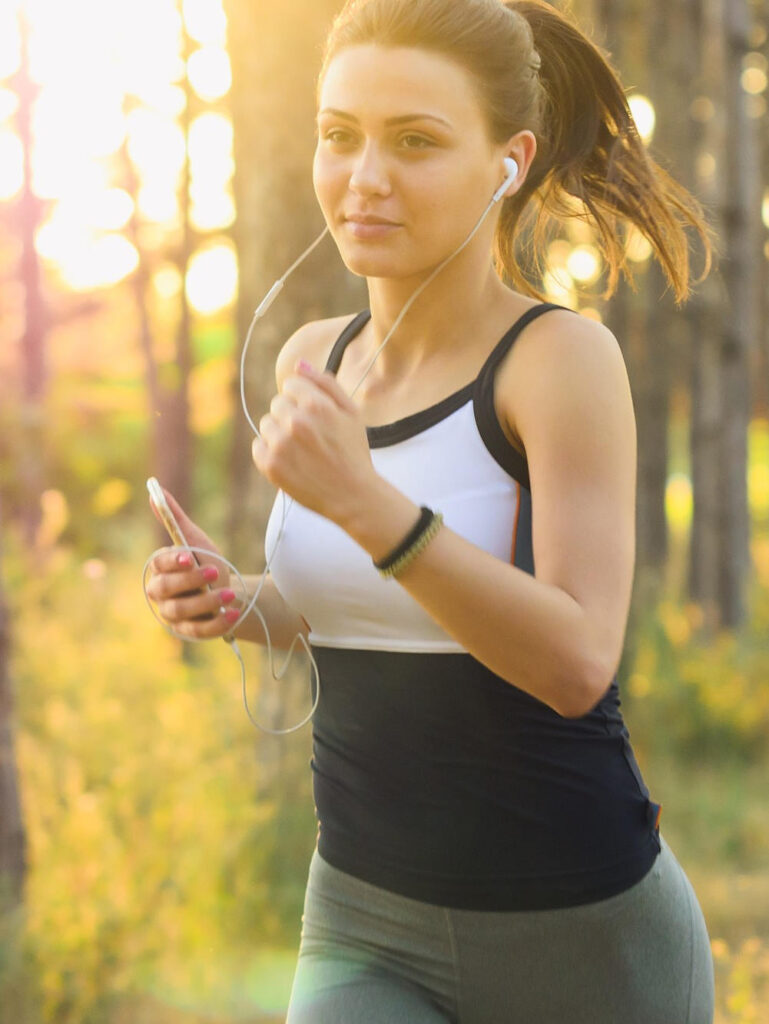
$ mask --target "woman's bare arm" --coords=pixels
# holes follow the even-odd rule
[[[267,624],[272,646],[279,649],[288,650],[298,632],[302,634],[306,639],[309,635],[309,626],[302,616],[284,600],[269,572],[258,600],[258,606]],[[254,610],[236,629],[234,635],[238,639],[266,646],[264,630]],[[247,590],[247,597],[241,601],[241,608],[245,606],[252,598],[261,577],[260,575],[243,575]]]

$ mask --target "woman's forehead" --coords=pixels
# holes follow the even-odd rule
[[[475,84],[469,71],[452,59],[439,53],[414,47],[384,47],[374,43],[343,48],[329,62],[319,89],[319,111],[330,109],[349,113],[359,118],[384,121],[397,116],[418,112],[432,115],[458,127],[468,121],[482,118]]]

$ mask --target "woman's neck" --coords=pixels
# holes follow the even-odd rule
[[[460,258],[443,269],[416,300],[378,357],[370,373],[381,379],[395,379],[416,371],[447,351],[458,352],[460,348],[472,346],[484,321],[503,305],[509,303],[512,292],[501,282],[488,259],[483,266],[470,267]],[[384,278],[369,278],[367,282],[373,334],[371,356],[382,342],[406,303],[431,271],[420,276],[402,279]]]

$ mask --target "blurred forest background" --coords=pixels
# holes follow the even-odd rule
[[[310,728],[281,739],[257,733],[245,716],[236,661],[225,644],[183,645],[160,628],[144,604],[140,571],[149,553],[167,542],[148,509],[144,478],[156,474],[244,573],[264,567],[263,528],[275,493],[257,476],[237,391],[241,344],[257,301],[323,226],[311,187],[315,79],[321,40],[341,0],[5,0],[0,9],[0,958],[1,1024],[224,1024],[282,1020],[298,940],[303,889],[315,832],[310,786]],[[639,426],[636,588],[619,682],[631,738],[654,798],[663,803],[662,829],[699,893],[714,944],[719,1024],[769,1021],[769,115],[767,108],[769,0],[572,0],[573,15],[620,69],[640,131],[654,156],[699,196],[720,239],[721,260],[687,305],[676,309],[643,237],[628,232],[625,241],[635,280],[606,301],[604,271],[590,224],[575,216],[551,242],[543,285],[550,297],[607,323],[623,345]],[[305,320],[363,309],[366,295],[326,240],[292,279],[255,335],[245,376],[249,405],[257,420],[274,394],[274,358],[283,339]],[[249,705],[273,726],[298,721],[309,707],[306,663],[277,685],[256,648],[248,652]]]

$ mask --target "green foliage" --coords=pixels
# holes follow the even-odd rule
[[[753,579],[751,586],[751,615],[741,631],[722,630],[709,642],[701,634],[702,612],[696,604],[681,606],[666,599],[643,618],[638,627],[638,653],[625,687],[630,699],[633,723],[652,749],[673,750],[690,760],[734,758],[743,763],[768,758],[769,746],[769,590]]]

